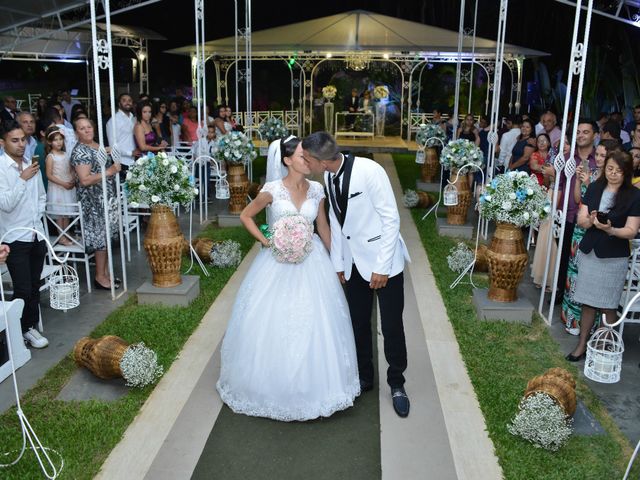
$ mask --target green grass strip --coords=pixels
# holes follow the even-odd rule
[[[490,437],[506,479],[522,480],[533,479],[587,479],[622,478],[633,448],[583,380],[578,377],[576,368],[565,361],[557,343],[552,339],[544,322],[537,315],[531,326],[495,321],[479,321],[472,304],[472,286],[462,284],[453,290],[448,287],[457,276],[448,267],[446,258],[451,248],[457,244],[457,240],[438,236],[433,215],[421,221],[424,210],[412,210],[412,214],[457,338],[466,367],[480,404]],[[536,448],[529,443],[508,433],[507,425],[516,413],[518,404],[530,378],[556,366],[560,366],[570,371],[577,380],[577,394],[606,430],[606,435],[590,436],[574,435],[562,449],[555,453]],[[415,180],[419,175],[419,166],[415,164],[415,155],[395,154],[394,159],[403,189],[415,188]],[[630,478],[638,478],[640,468],[636,468]]]

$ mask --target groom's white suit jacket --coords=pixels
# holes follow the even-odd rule
[[[331,229],[331,259],[337,273],[343,271],[347,280],[351,277],[353,262],[364,280],[370,281],[371,273],[386,274],[392,277],[403,271],[405,261],[411,261],[408,252],[399,230],[400,224],[398,211],[391,185],[384,169],[378,164],[370,159],[359,157],[352,157],[352,163],[348,156],[344,156],[345,167],[342,175],[342,201],[334,196],[331,172],[325,172],[325,181],[330,203],[329,213]]]

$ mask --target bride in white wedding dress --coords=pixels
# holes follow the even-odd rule
[[[269,242],[252,218],[270,204],[269,223],[287,215],[298,214],[310,222],[317,220],[317,229],[322,239],[314,234],[312,252],[299,264],[277,262],[269,248],[262,249],[254,260],[238,292],[221,350],[221,374],[216,386],[221,398],[234,412],[284,421],[301,421],[330,416],[335,412],[350,407],[360,390],[354,339],[347,303],[342,288],[327,252],[330,241],[330,233],[324,210],[324,190],[321,184],[305,179],[310,172],[302,156],[300,140],[294,137],[274,142],[270,148],[267,181],[260,193],[245,209],[240,217],[247,230],[266,247]],[[280,161],[288,167],[280,178]]]

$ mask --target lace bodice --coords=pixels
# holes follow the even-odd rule
[[[272,221],[274,222],[283,216],[294,214],[300,214],[310,222],[313,222],[317,216],[319,203],[325,196],[323,187],[320,183],[313,181],[308,181],[309,187],[305,201],[301,205],[300,210],[297,209],[292,200],[290,193],[284,185],[281,179],[274,181],[265,183],[261,191],[270,193],[272,197],[271,209]]]

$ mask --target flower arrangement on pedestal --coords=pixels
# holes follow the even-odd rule
[[[379,85],[374,88],[373,95],[376,101],[375,104],[375,134],[378,136],[384,136],[385,125],[386,117],[386,104],[383,100],[389,97],[389,91],[387,85]]]
[[[470,141],[465,139],[457,139],[449,142],[443,149],[440,156],[440,163],[448,170],[456,170],[471,162],[475,167],[470,170],[475,171],[483,167],[484,161],[484,156],[480,148]]]
[[[421,124],[416,134],[416,142],[419,146],[428,147],[440,147],[446,144],[447,138],[446,133],[438,124],[432,123],[427,124]]]
[[[416,141],[418,148],[416,155],[416,163],[421,164],[421,180],[426,183],[433,183],[440,169],[439,164],[438,152],[437,148],[442,147],[446,144],[447,140],[446,132],[437,124],[433,123],[421,124],[416,134]]]
[[[246,165],[257,157],[257,152],[252,141],[243,132],[232,131],[220,137],[217,143],[218,149],[215,155],[216,160],[225,161],[231,164]]]
[[[385,85],[379,85],[374,88],[373,96],[374,95],[375,100],[381,100],[387,98],[389,95],[389,91],[387,86]]]
[[[517,300],[517,287],[525,270],[528,259],[521,228],[538,224],[550,211],[550,205],[545,191],[536,180],[525,173],[512,171],[495,177],[487,186],[480,198],[479,209],[483,217],[497,222],[497,227],[487,253],[489,268],[490,286],[488,296],[491,300],[502,302],[511,302]]]
[[[189,206],[198,193],[186,162],[179,158],[161,152],[157,155],[149,154],[140,158],[128,169],[125,186],[130,206],[136,208],[142,204],[151,206],[151,216],[144,240],[144,246],[153,276],[152,282],[155,287],[174,287],[182,282],[180,271],[184,238],[172,209],[177,205]]]
[[[269,117],[260,124],[258,130],[263,140],[267,140],[269,143],[277,139],[283,138],[288,136],[288,131],[281,120],[277,118],[273,117]]]
[[[331,101],[336,97],[337,91],[336,87],[332,85],[328,85],[322,88],[322,94],[325,100],[326,100],[330,102]]]

